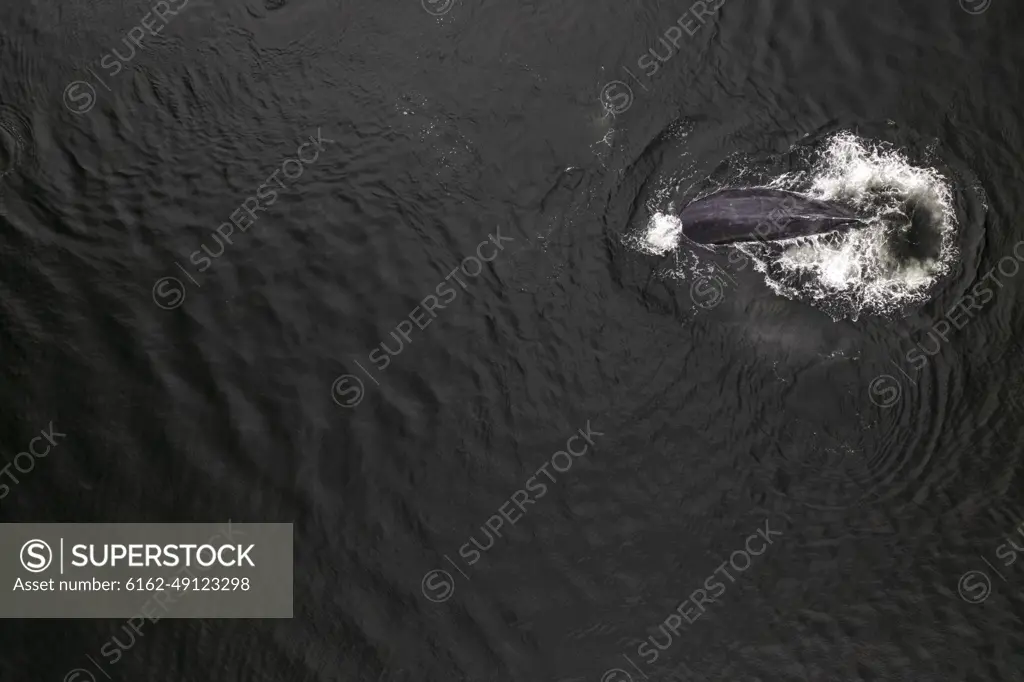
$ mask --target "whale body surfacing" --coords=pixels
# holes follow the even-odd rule
[[[786,239],[867,225],[848,208],[790,191],[764,188],[721,190],[696,201],[687,206],[678,214],[683,232],[690,240],[702,244],[725,244],[739,242]]]

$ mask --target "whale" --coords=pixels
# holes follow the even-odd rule
[[[766,241],[789,239],[866,226],[867,222],[859,217],[850,209],[835,203],[812,198],[796,192],[767,188],[723,189],[694,201],[678,212],[677,217],[681,222],[683,234],[693,242],[706,245],[729,244],[739,242]]]

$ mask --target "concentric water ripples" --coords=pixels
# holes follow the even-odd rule
[[[758,396],[763,405],[757,427],[765,447],[751,453],[773,493],[800,505],[820,511],[839,511],[876,506],[900,506],[919,503],[928,493],[922,489],[924,480],[933,474],[936,449],[932,434],[941,429],[948,406],[939,403],[925,407],[905,396],[884,409],[866,400],[856,358],[839,358],[832,361],[820,361],[813,366],[796,369],[773,394]],[[820,413],[837,409],[850,416],[845,422],[825,422]],[[919,399],[940,400],[942,393],[931,393],[926,385]],[[920,384],[936,385],[936,377],[923,377]],[[826,408],[821,402],[824,395],[832,395]]]
[[[834,130],[796,145],[784,154],[733,154],[717,162],[667,132],[636,161],[631,187],[636,211],[622,240],[627,251],[663,258],[650,276],[681,292],[677,298],[684,308],[695,284],[708,278],[705,261],[711,260],[730,277],[730,287],[710,310],[694,310],[708,316],[707,323],[732,325],[743,334],[721,348],[729,363],[749,363],[741,346],[753,345],[760,362],[772,364],[781,388],[762,393],[731,419],[743,431],[729,441],[757,443],[750,452],[773,493],[811,509],[840,511],[875,506],[920,505],[946,486],[950,473],[963,465],[962,456],[946,447],[933,435],[957,426],[950,423],[960,406],[948,387],[961,383],[963,370],[954,358],[937,358],[911,378],[892,366],[884,370],[896,386],[876,386],[859,362],[872,346],[897,336],[892,325],[913,314],[913,327],[930,324],[941,301],[948,297],[946,279],[960,264],[960,244],[974,241],[979,216],[963,206],[976,207],[975,187],[931,145],[906,136],[900,144]],[[722,187],[777,187],[848,205],[871,222],[864,230],[773,242],[704,249],[687,241],[675,213],[690,202]],[[824,418],[836,407],[849,417],[844,423]],[[751,276],[750,262],[768,287],[760,290]],[[645,302],[659,296],[648,284]]]

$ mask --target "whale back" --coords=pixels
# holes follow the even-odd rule
[[[781,239],[812,235],[866,224],[848,208],[793,192],[766,188],[721,190],[691,203],[679,213],[683,232],[689,239],[701,244],[722,244],[736,242]]]

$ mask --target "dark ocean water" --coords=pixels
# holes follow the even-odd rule
[[[67,437],[27,472],[8,468],[0,522],[294,522],[295,606],[292,620],[159,620],[130,635],[123,620],[7,620],[0,623],[0,681],[403,681],[1024,680],[1023,539],[1024,489],[1019,438],[1024,417],[1020,262],[1024,259],[1024,140],[1020,121],[1023,8],[1006,0],[743,3],[511,3],[258,0],[68,3],[15,0],[0,5],[0,468],[50,424]],[[923,235],[912,248],[944,245],[925,275],[902,253],[811,254],[819,271],[794,266],[791,251],[758,270],[733,250],[639,249],[663,209],[713,187],[835,179],[867,203],[901,205]],[[949,215],[914,197],[921,168]]]

